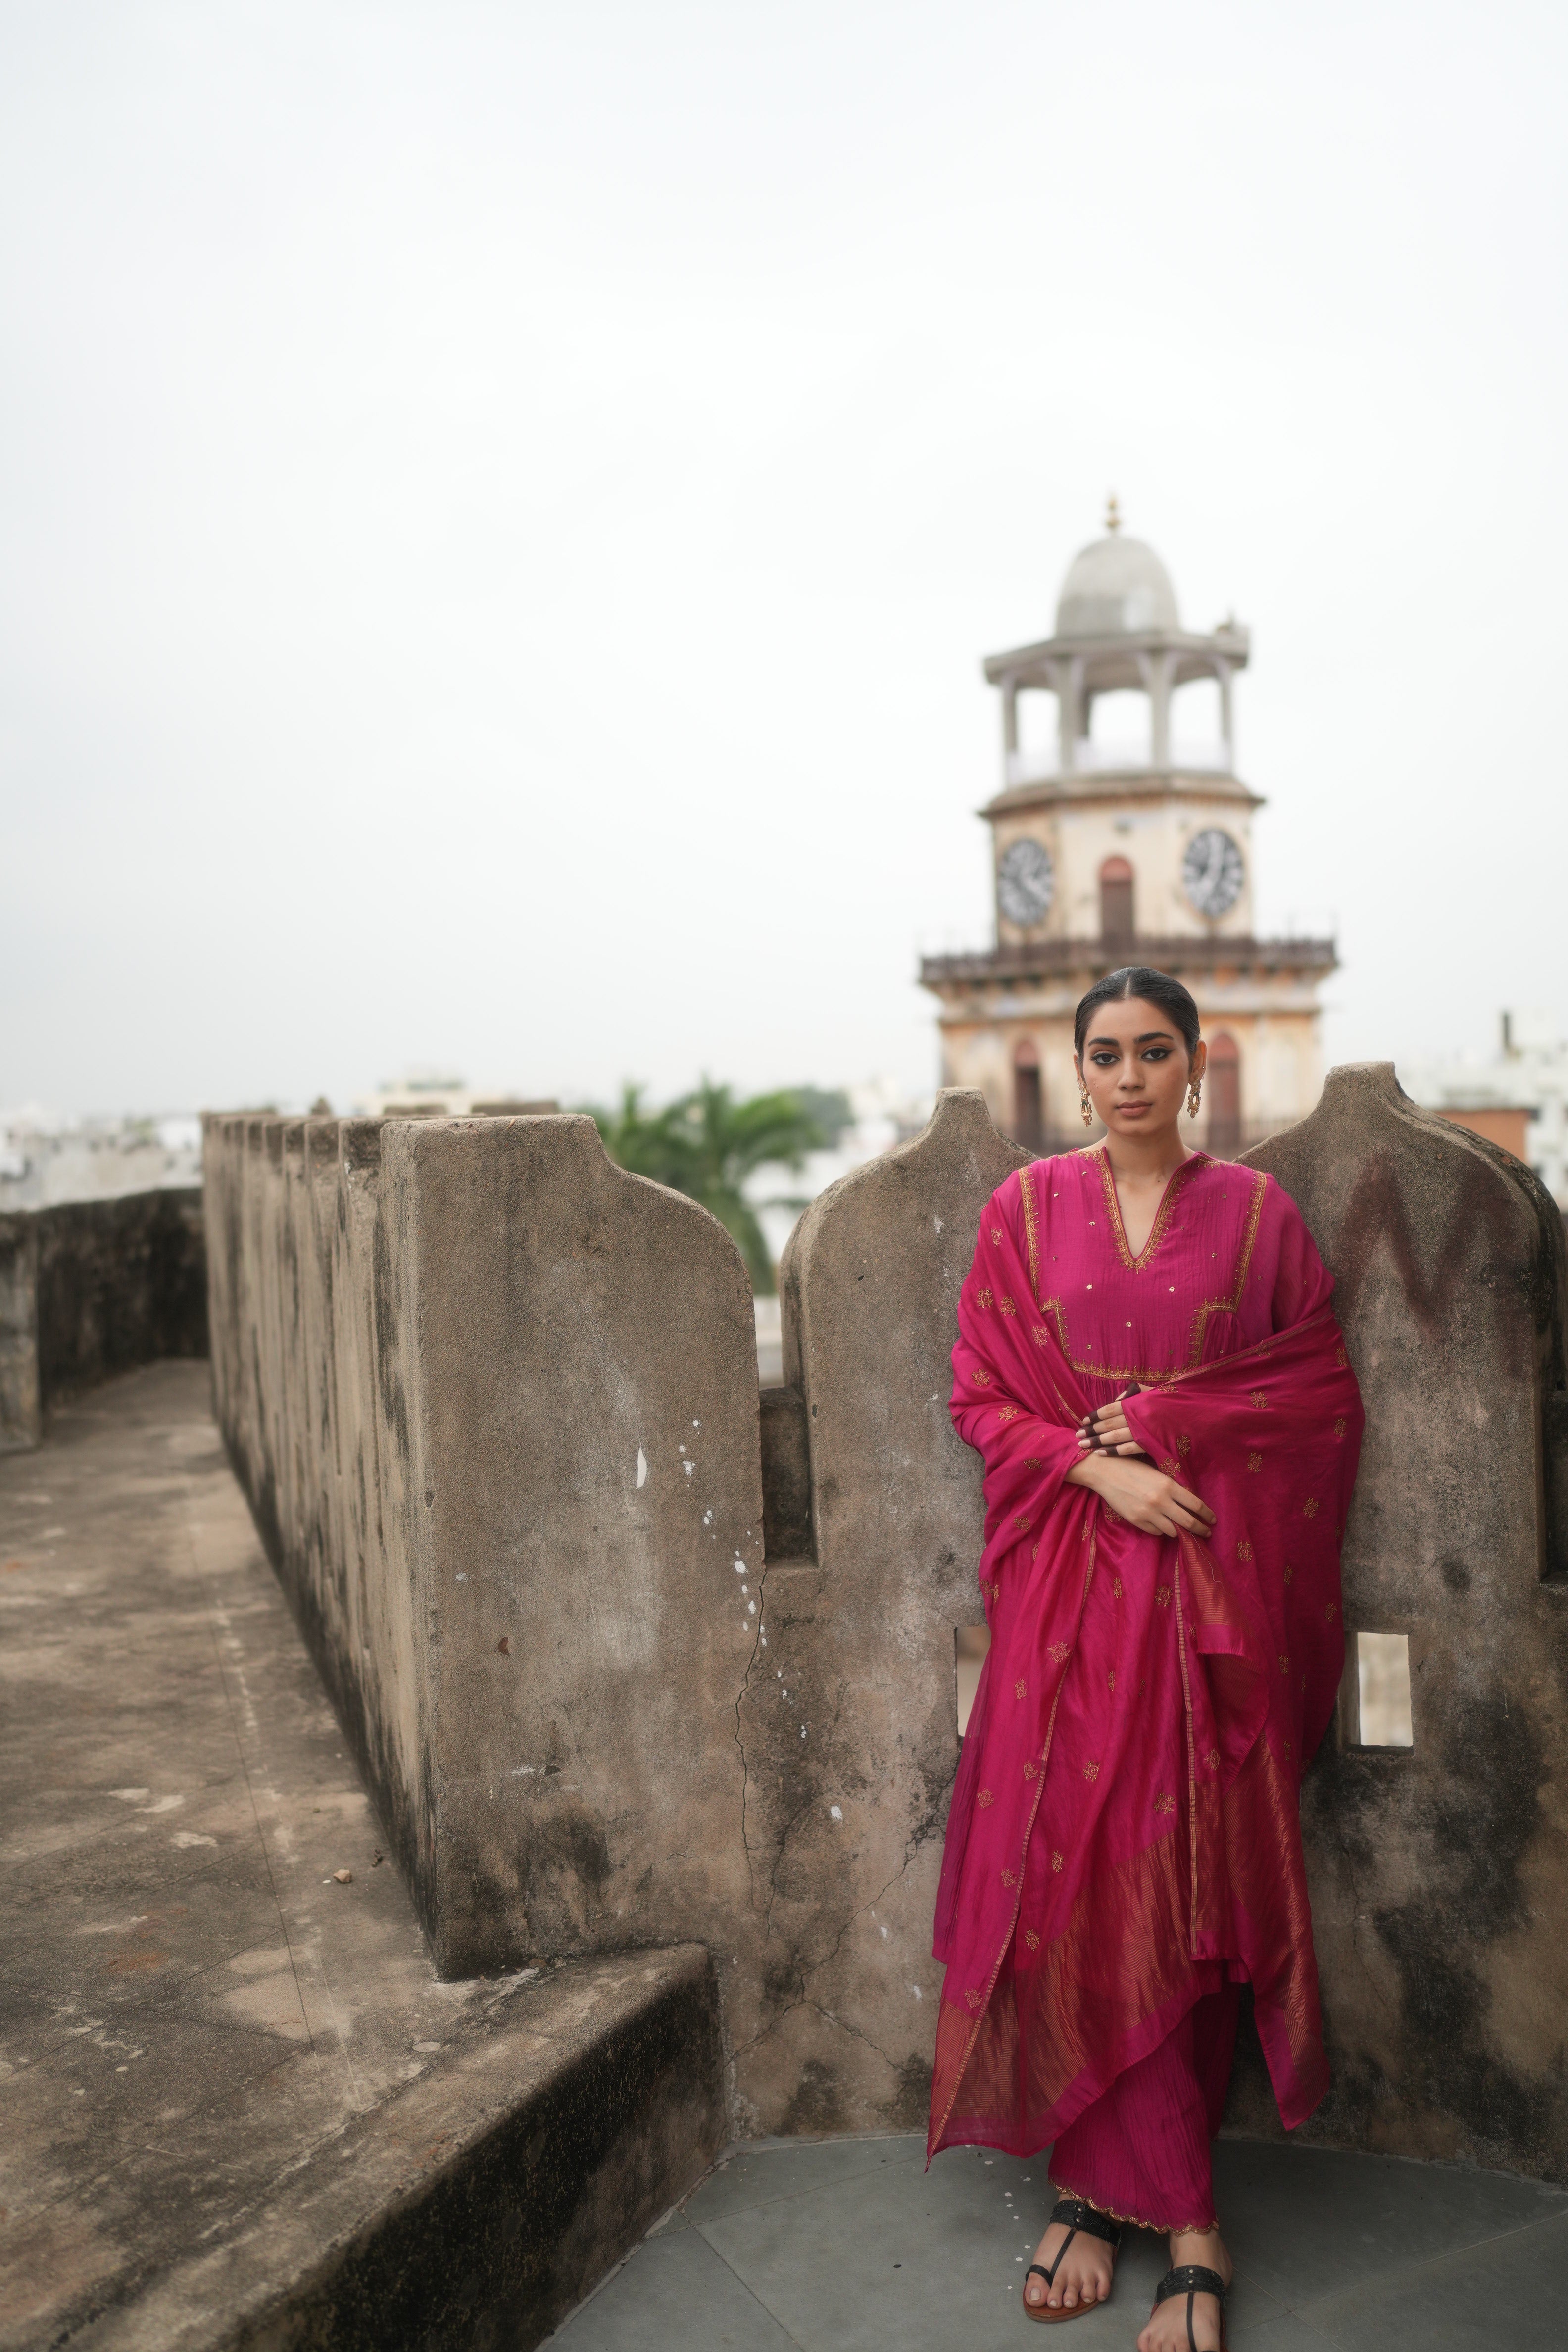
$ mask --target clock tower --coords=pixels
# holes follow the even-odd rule
[[[1209,1048],[1209,1074],[1192,1141],[1227,1155],[1305,1115],[1321,1088],[1317,989],[1337,961],[1330,940],[1258,940],[1253,920],[1252,813],[1263,803],[1235,772],[1233,682],[1250,659],[1249,632],[1229,619],[1207,635],[1183,630],[1172,581],[1153,550],[1123,533],[1112,499],[1104,536],[1078,554],[1064,581],[1052,636],[987,658],[984,674],[1002,694],[1004,787],[981,813],[993,828],[996,944],[988,950],[924,959],[920,978],[940,1000],[944,1084],[980,1087],[997,1122],[1028,1148],[1058,1150],[1086,1140],[1071,1057],[1073,1010],[1094,979],[1126,963],[1152,964],[1180,977],[1196,999]],[[1211,713],[1206,736],[1186,727],[1188,708],[1202,698]],[[1042,732],[1028,724],[1045,707],[1055,722]]]

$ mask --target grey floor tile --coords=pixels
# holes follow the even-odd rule
[[[730,2151],[687,2200],[683,2210],[687,2219],[697,2225],[763,2203],[822,2189],[851,2177],[892,2166],[923,2168],[925,2142],[921,2135],[903,2135],[889,2138],[746,2143]]]
[[[1564,2193],[1510,2176],[1290,2145],[1224,2141],[1215,2149],[1215,2192],[1223,2227],[1241,2280],[1257,2284],[1290,2309],[1302,2310],[1390,2271],[1568,2210]]]
[[[806,2352],[1021,2352],[1020,2306],[1023,2281],[1052,2198],[1045,2164],[963,2150],[947,2153],[927,2175],[918,2141],[906,2155],[816,2189],[803,2189],[698,2223],[701,2231]],[[1124,2352],[1140,2326],[1165,2258],[1162,2243],[1139,2234],[1128,2241],[1112,2304],[1073,2323],[1076,2352],[1114,2346]]]
[[[1322,2334],[1298,2315],[1287,2312],[1262,2323],[1237,2323],[1233,2311],[1227,2334],[1232,2352],[1337,2352],[1334,2339]]]
[[[567,2352],[798,2352],[791,2338],[696,2230],[664,2231],[637,2249],[619,2272],[549,2339]]]
[[[1479,2352],[1479,2347],[1498,2347],[1498,2352],[1555,2352],[1568,2338],[1568,2211],[1479,2244],[1457,2249],[1437,2260],[1369,2282],[1360,2290],[1313,2303],[1300,2315],[1340,2352]]]

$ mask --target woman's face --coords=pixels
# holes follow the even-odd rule
[[[1202,1076],[1207,1048],[1200,1041],[1190,1062],[1181,1034],[1161,1008],[1142,999],[1131,998],[1099,1005],[1092,1013],[1078,1068],[1095,1110],[1110,1134],[1131,1136],[1174,1129],[1190,1081]]]

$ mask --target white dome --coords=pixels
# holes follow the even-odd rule
[[[1161,560],[1148,545],[1117,531],[1092,542],[1076,556],[1064,581],[1057,612],[1056,633],[1058,637],[1088,639],[1181,628],[1173,586]]]

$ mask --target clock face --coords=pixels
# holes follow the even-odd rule
[[[1023,929],[1037,923],[1051,906],[1054,894],[1054,871],[1050,855],[1043,844],[1030,838],[1021,838],[1012,843],[999,862],[997,872],[997,898],[1000,909],[1008,920]]]
[[[1200,913],[1213,917],[1223,915],[1235,903],[1242,887],[1245,869],[1241,850],[1234,839],[1222,829],[1210,827],[1197,833],[1188,844],[1183,862],[1183,882],[1190,900]]]

